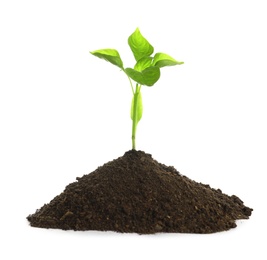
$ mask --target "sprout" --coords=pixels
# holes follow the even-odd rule
[[[133,96],[131,106],[132,132],[132,149],[135,150],[136,149],[136,145],[135,141],[136,137],[136,131],[138,122],[141,120],[143,111],[142,97],[141,92],[141,87],[146,86],[151,87],[159,80],[160,76],[160,70],[162,67],[169,66],[180,65],[184,63],[176,60],[170,56],[164,53],[157,53],[153,56],[154,49],[152,45],[145,39],[138,28],[137,28],[134,33],[130,35],[128,39],[128,43],[131,49],[136,61],[134,68],[124,68],[120,55],[118,51],[114,49],[102,49],[91,52],[94,56],[105,60],[120,68],[127,76],[129,79],[132,90]],[[133,88],[132,80],[136,82],[135,89]]]

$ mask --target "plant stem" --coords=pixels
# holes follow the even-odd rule
[[[138,121],[137,113],[138,109],[138,95],[140,94],[140,90],[141,86],[140,86],[137,84],[136,83],[136,88],[134,93],[133,110],[132,127],[132,149],[135,150],[136,150],[136,145],[135,141],[137,125]]]
[[[129,76],[125,73],[127,76],[129,80],[131,87],[133,95],[135,93],[134,90],[132,83],[132,82]],[[124,72],[125,72],[125,71],[124,70]]]

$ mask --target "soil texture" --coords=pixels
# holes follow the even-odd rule
[[[32,227],[51,228],[67,230],[78,230],[82,231],[89,230],[110,231],[145,234],[161,232],[200,233],[210,233],[228,230],[236,227],[235,221],[239,219],[248,219],[252,212],[251,208],[245,206],[241,200],[235,195],[229,196],[225,194],[219,189],[214,189],[207,185],[196,182],[180,174],[175,168],[164,165],[153,159],[151,155],[140,151],[130,150],[121,157],[105,164],[89,174],[76,178],[78,180],[66,186],[64,191],[27,218]]]

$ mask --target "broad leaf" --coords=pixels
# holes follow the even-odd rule
[[[91,52],[90,53],[97,57],[98,57],[107,61],[117,66],[122,69],[123,69],[123,63],[117,50],[113,49],[100,49],[102,50],[98,50]]]
[[[134,113],[133,109],[134,111],[134,101],[136,97],[137,99],[137,123],[139,122],[142,117],[143,110],[142,97],[141,92],[137,93],[135,93],[132,99],[131,108],[131,119],[134,120],[133,117]]]
[[[142,58],[146,56],[150,56],[154,51],[154,49],[152,45],[143,37],[138,27],[133,34],[128,38],[128,43],[134,55],[136,61],[138,61]]]
[[[149,67],[153,64],[152,63],[153,58],[151,57],[144,57],[139,60],[137,62],[134,68],[136,70],[140,72]]]
[[[163,53],[156,53],[154,57],[153,64],[153,66],[156,66],[160,68],[162,67],[169,66],[180,65],[184,63],[185,62],[180,62],[175,60],[175,59],[168,55]]]
[[[142,72],[137,71],[131,68],[126,68],[125,71],[126,74],[136,82],[141,85],[145,85],[144,77],[143,76]]]
[[[158,67],[152,66],[153,67],[149,67],[144,70],[140,72],[135,70],[131,68],[126,68],[125,70],[126,74],[136,82],[141,85],[152,86],[157,82],[160,77],[160,70]]]

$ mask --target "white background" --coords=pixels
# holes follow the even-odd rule
[[[256,0],[192,1],[147,1],[143,0],[127,1],[108,0],[86,1],[4,1],[0,2],[0,168],[1,179],[0,196],[1,243],[0,259],[105,259],[195,259],[266,259],[266,197],[265,178],[267,171],[266,161],[267,155],[267,107],[266,98],[267,44],[266,31],[267,19],[265,1]],[[25,218],[63,191],[64,187],[78,176],[85,175],[106,162],[122,155],[131,148],[131,121],[129,116],[131,91],[127,77],[116,67],[89,54],[90,51],[102,48],[116,48],[120,53],[126,67],[135,63],[127,43],[127,37],[138,28],[154,47],[156,52],[165,52],[186,64],[163,69],[160,80],[151,88],[143,87],[144,113],[137,130],[137,148],[152,154],[157,161],[173,166],[183,174],[194,180],[209,184],[230,195],[235,194],[255,210],[249,221],[239,221],[237,229],[212,235],[170,234],[144,235],[91,232],[70,232],[30,228]]]

